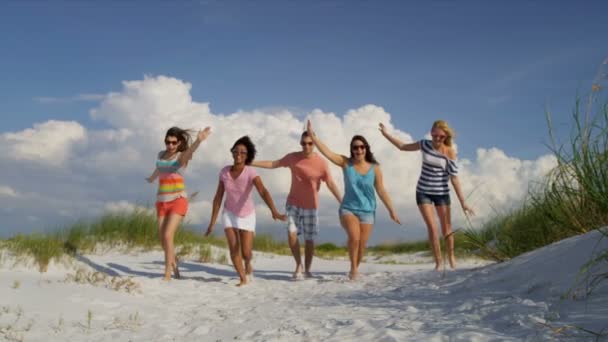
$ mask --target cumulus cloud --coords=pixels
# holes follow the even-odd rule
[[[258,160],[273,160],[300,148],[298,143],[307,119],[311,119],[319,137],[337,153],[348,154],[350,138],[355,134],[362,134],[368,139],[383,171],[386,187],[404,223],[405,230],[399,230],[389,220],[386,211],[379,202],[376,233],[377,239],[398,238],[424,238],[426,233],[415,203],[415,189],[420,170],[420,153],[398,151],[378,133],[378,122],[383,122],[391,132],[407,143],[421,139],[394,127],[391,114],[379,106],[370,104],[341,113],[325,112],[318,108],[304,115],[285,109],[261,109],[223,114],[213,114],[208,102],[196,102],[190,95],[192,85],[179,79],[163,76],[147,76],[142,80],[123,82],[121,90],[104,95],[101,103],[90,111],[91,117],[108,125],[108,129],[98,130],[87,129],[77,122],[52,121],[34,124],[32,128],[17,132],[2,133],[0,139],[9,150],[8,157],[15,161],[2,171],[5,180],[15,174],[24,174],[22,163],[36,161],[35,167],[30,166],[20,184],[10,184],[5,188],[0,187],[0,199],[9,197],[13,188],[27,187],[29,182],[50,183],[54,186],[40,186],[35,190],[48,199],[57,196],[67,197],[65,201],[55,201],[52,207],[56,217],[65,217],[75,213],[90,214],[110,210],[130,210],[142,203],[141,207],[153,207],[156,188],[143,180],[153,170],[156,153],[163,148],[164,134],[168,128],[175,125],[196,130],[206,126],[212,126],[212,135],[200,147],[185,172],[188,192],[199,191],[199,195],[191,204],[186,220],[191,224],[206,225],[211,213],[211,202],[216,188],[221,167],[231,163],[230,147],[240,136],[249,135],[258,147]],[[478,148],[475,160],[462,160],[461,182],[466,195],[472,193],[470,200],[482,220],[493,214],[492,207],[508,207],[519,202],[526,193],[529,181],[540,178],[555,165],[555,159],[549,155],[533,160],[521,160],[493,147]],[[283,205],[289,189],[290,176],[288,169],[260,170],[259,173],[280,209]],[[338,231],[337,204],[326,187],[322,187],[320,217],[324,226]],[[258,210],[259,226],[277,230],[281,225],[273,223],[267,210]],[[31,215],[46,218],[50,214],[24,202]],[[331,165],[332,173],[338,184],[342,186],[342,170]],[[457,201],[454,196],[454,220],[462,221]],[[256,195],[258,205],[264,204]]]
[[[46,122],[33,124],[33,128],[29,128],[18,132],[11,132],[0,134],[0,141],[12,158],[19,160],[27,160],[55,166],[61,165],[70,155],[70,154],[78,144],[85,142],[87,133],[85,127],[74,121],[61,121],[51,120]]]
[[[11,197],[17,197],[17,192],[12,188],[10,186],[0,185],[0,196]]]

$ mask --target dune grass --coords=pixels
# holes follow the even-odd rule
[[[572,118],[572,130],[568,143],[557,143],[552,129],[551,116],[547,112],[547,123],[551,140],[549,148],[557,160],[557,166],[545,177],[544,181],[531,187],[528,195],[523,204],[509,213],[498,215],[489,221],[479,230],[470,228],[466,231],[467,243],[472,248],[477,248],[483,256],[502,261],[571,236],[587,232],[608,225],[608,101],[601,102],[596,99],[597,93],[601,87],[595,87],[584,104],[580,99],[576,101]]]

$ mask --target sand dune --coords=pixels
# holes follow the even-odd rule
[[[257,253],[254,260],[255,278],[252,284],[244,288],[235,288],[236,274],[229,265],[207,264],[186,260],[181,264],[183,279],[166,282],[161,280],[163,265],[160,252],[127,253],[115,251],[81,256],[69,265],[52,264],[47,273],[39,274],[35,268],[22,265],[13,266],[14,258],[4,251],[0,269],[0,340],[51,341],[332,341],[358,340],[363,341],[438,341],[541,340],[566,338],[566,334],[577,334],[577,340],[594,340],[592,336],[574,328],[562,329],[560,336],[554,328],[574,325],[596,331],[608,328],[608,281],[604,281],[589,298],[583,298],[581,290],[573,292],[580,298],[561,298],[573,285],[580,267],[588,260],[600,237],[597,232],[568,239],[501,264],[491,264],[477,260],[462,261],[458,270],[441,273],[433,271],[431,262],[419,263],[423,259],[404,255],[403,260],[416,260],[415,264],[390,264],[364,263],[360,282],[349,282],[346,277],[347,261],[315,259],[313,279],[291,281],[292,261],[290,257]],[[603,239],[598,247],[608,249],[608,239]]]

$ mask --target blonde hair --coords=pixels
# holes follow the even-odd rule
[[[436,129],[435,128],[443,130],[446,134],[446,138],[443,143],[447,146],[452,146],[454,137],[455,137],[455,133],[453,129],[449,126],[447,122],[443,120],[438,120],[433,123],[432,129]]]

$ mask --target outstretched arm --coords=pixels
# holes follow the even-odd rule
[[[339,204],[341,204],[342,200],[342,197],[338,188],[334,181],[331,179],[326,182],[327,187],[334,196],[335,197]]]
[[[287,220],[287,216],[278,212],[275,206],[270,194],[264,186],[260,177],[256,176],[253,181],[256,188],[259,194],[262,198],[270,210],[272,214],[272,218],[275,220],[285,221]]]
[[[279,160],[274,160],[276,161],[255,161],[251,162],[251,166],[263,168],[268,169],[274,169],[279,167]]]
[[[375,165],[375,172],[376,176],[375,181],[375,188],[381,200],[389,212],[391,219],[398,224],[402,224],[401,223],[392,205],[392,202],[389,196],[384,187],[383,180],[383,175],[378,165]]]
[[[157,167],[152,174],[148,177],[146,179],[148,183],[150,183],[154,182],[159,175],[160,172]]]
[[[205,235],[208,236],[213,232],[214,227],[217,220],[218,214],[221,207],[221,204],[225,190],[222,181],[219,181],[215,196],[214,197],[212,208],[212,213],[210,222]]]
[[[405,143],[393,136],[388,133],[385,126],[381,123],[379,125],[379,129],[384,137],[391,142],[394,146],[403,151],[416,151],[420,149],[420,145],[419,142],[411,143]]]
[[[179,155],[178,160],[181,166],[185,166],[192,158],[193,154],[199,146],[201,142],[207,138],[211,132],[211,127],[207,127],[197,133],[197,138],[187,150],[183,152]]]
[[[316,135],[313,130],[310,120],[308,120],[307,125],[307,130],[313,142],[322,154],[334,164],[343,168],[347,165],[348,159],[346,156],[337,154],[330,150]]]

